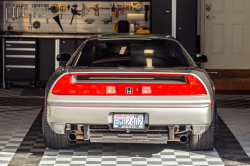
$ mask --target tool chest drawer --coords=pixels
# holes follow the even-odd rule
[[[35,51],[31,50],[33,51],[29,51],[22,49],[16,49],[18,48],[13,49],[9,50],[10,49],[6,50],[6,55],[35,55],[36,53],[36,49]]]
[[[5,42],[5,61],[6,79],[7,81],[18,80],[31,80],[36,81],[37,74],[37,39],[28,39],[14,38],[16,39],[11,38],[7,38]]]
[[[36,44],[36,42],[34,41],[6,41],[5,47],[6,45],[6,50],[12,50],[14,48],[33,48],[33,50],[35,50]]]
[[[35,62],[35,58],[23,58],[24,56],[19,57],[8,55],[6,56],[6,60],[5,64],[8,65],[33,65],[35,67],[35,65],[33,64],[37,63]]]
[[[36,72],[35,68],[20,68],[21,66],[10,65],[6,65],[6,80],[35,80],[36,78]],[[33,67],[31,66],[25,66],[28,67]]]
[[[37,43],[35,39],[28,40],[26,39],[7,39],[5,43],[6,56],[7,55],[34,55],[36,51],[36,45]]]

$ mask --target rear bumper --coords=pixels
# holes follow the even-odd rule
[[[151,126],[186,125],[192,125],[193,129],[198,131],[195,133],[204,132],[211,123],[214,111],[211,105],[212,101],[210,95],[200,96],[107,96],[79,96],[57,95],[48,94],[47,103],[47,120],[52,130],[59,134],[63,134],[65,131],[65,124],[70,124],[102,125],[108,125],[113,123],[113,113],[141,113],[148,114],[148,124]]]
[[[157,126],[180,125],[187,125],[198,126],[208,127],[212,121],[211,106],[202,104],[204,105],[196,105],[196,107],[192,107],[188,108],[182,107],[177,108],[173,107],[127,107],[102,107],[64,106],[47,106],[47,119],[52,130],[53,130],[57,133],[63,134],[65,129],[65,124],[77,124],[100,125],[107,125],[113,123],[113,113],[141,113],[148,114],[149,119],[148,120],[150,126]]]
[[[211,117],[211,111],[209,107],[199,108],[135,108],[113,107],[68,107],[52,106],[47,107],[48,113],[48,122],[57,123],[67,123],[86,124],[107,125],[113,122],[111,113],[144,113],[149,115],[149,125],[159,125],[182,124],[210,124],[212,120]]]

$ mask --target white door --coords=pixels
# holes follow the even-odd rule
[[[204,64],[206,69],[250,69],[250,0],[205,0],[205,45],[204,54],[208,56],[208,63]]]

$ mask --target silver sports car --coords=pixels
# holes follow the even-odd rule
[[[183,143],[189,143],[192,150],[213,150],[215,146],[217,126],[217,113],[215,99],[214,85],[204,69],[195,64],[208,62],[205,55],[197,54],[192,58],[176,39],[170,36],[150,35],[104,35],[94,36],[85,41],[72,56],[67,53],[59,54],[56,59],[60,62],[67,62],[67,64],[58,68],[47,83],[46,89],[45,104],[43,116],[43,130],[45,145],[49,148],[69,148],[72,141],[76,141],[77,139],[88,140],[93,143],[134,143],[165,144],[169,141],[179,141]]]

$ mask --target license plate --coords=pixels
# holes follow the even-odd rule
[[[113,128],[128,129],[144,129],[144,119],[143,114],[114,114],[114,119]]]

